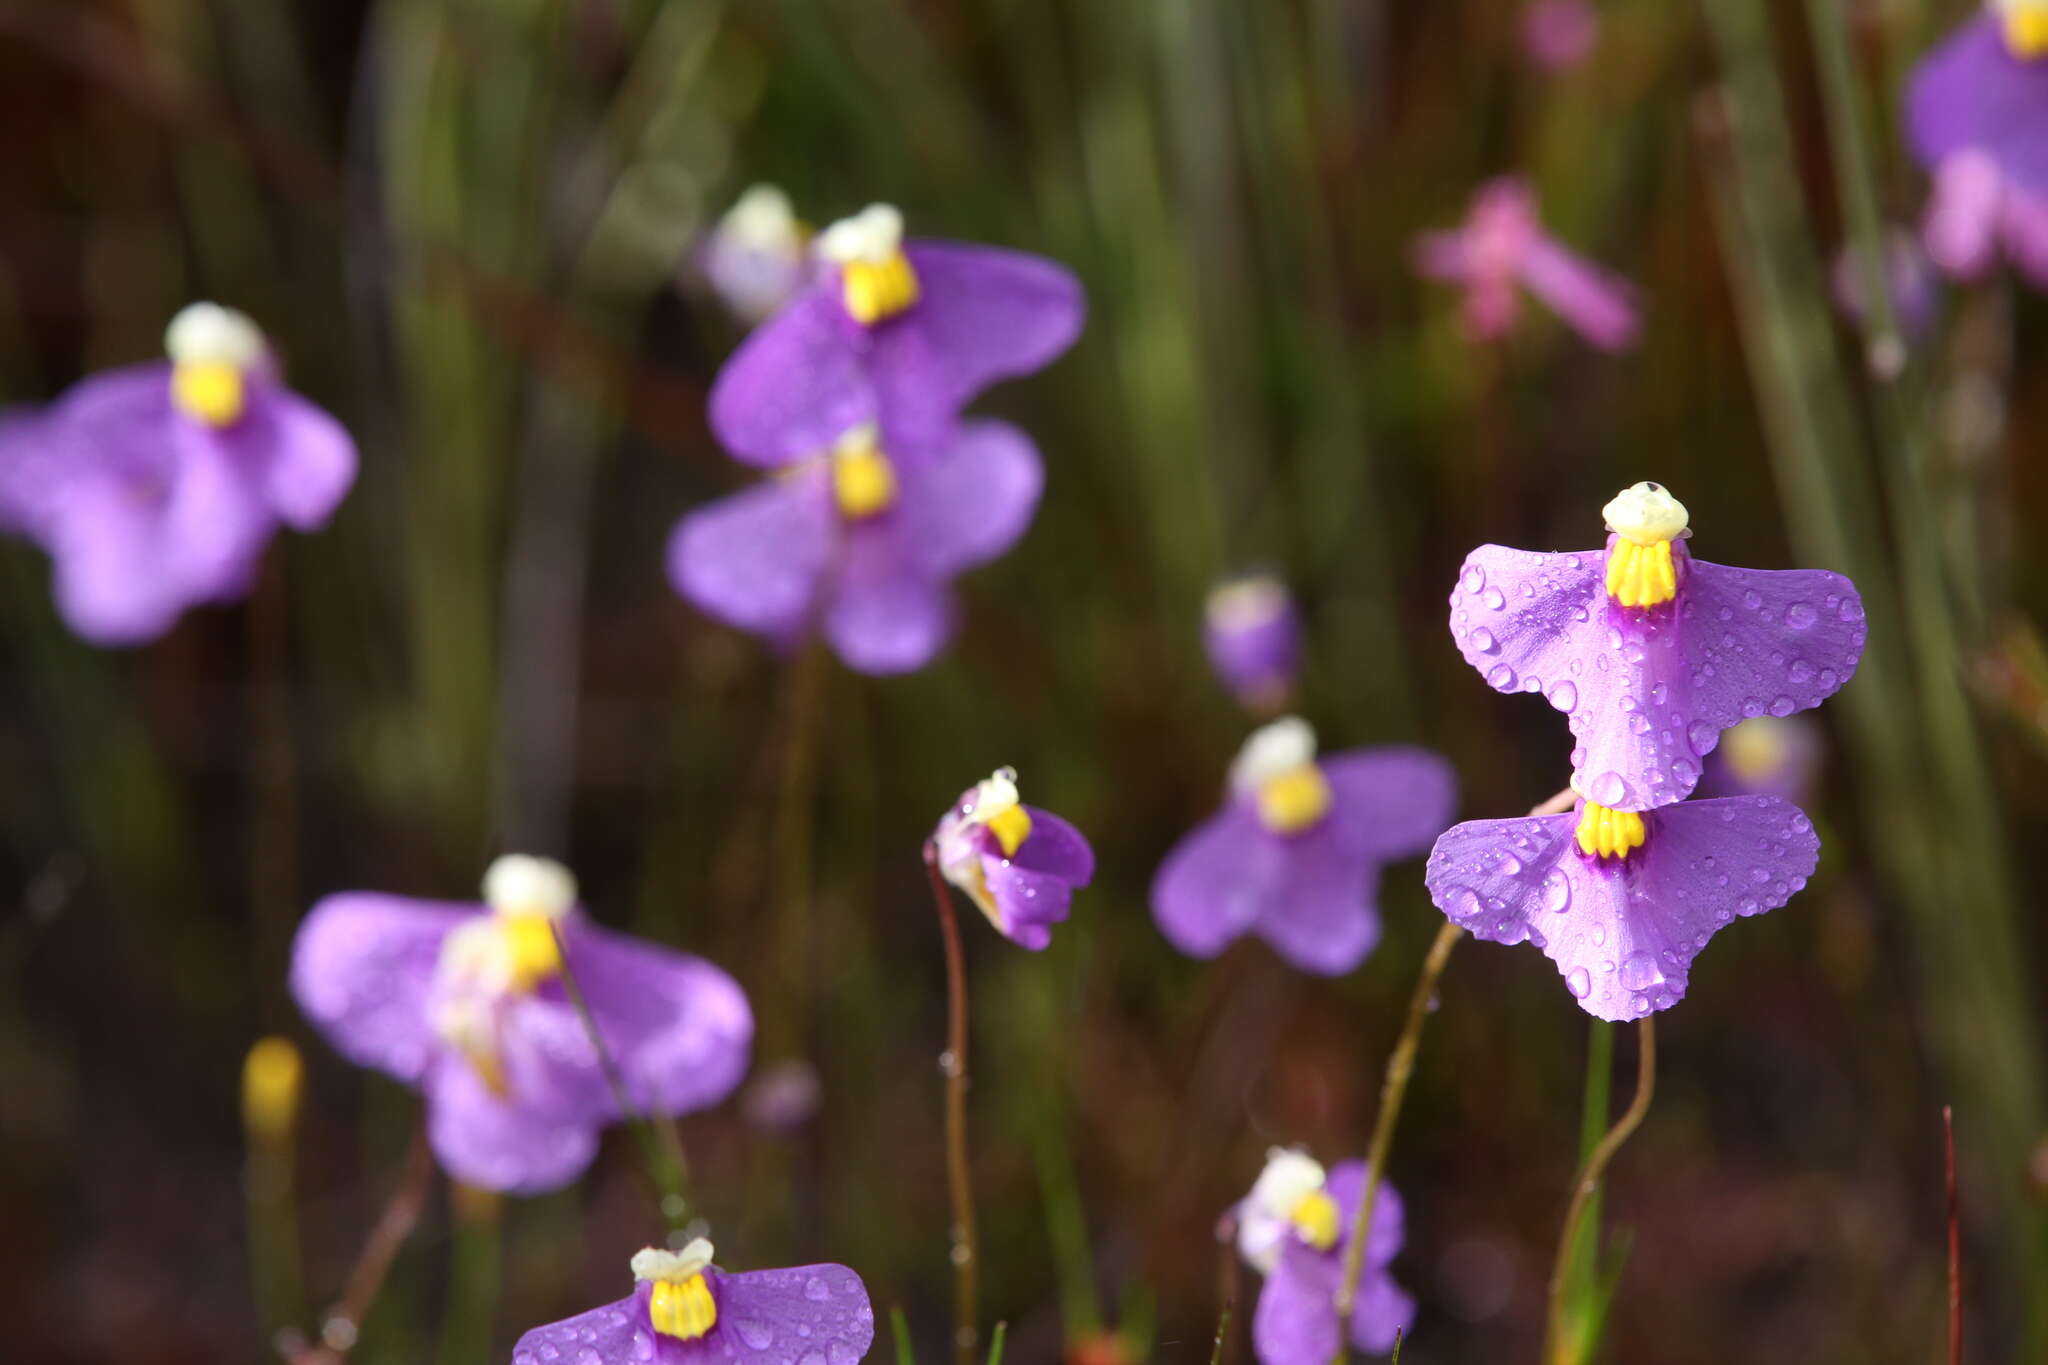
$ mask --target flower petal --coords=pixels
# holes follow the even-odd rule
[[[705,613],[736,627],[783,642],[797,638],[810,623],[837,529],[823,480],[800,475],[789,480],[771,480],[714,502],[683,516],[670,539],[666,556],[669,578],[676,591]]]
[[[1781,716],[1818,706],[1849,680],[1858,667],[1867,631],[1860,595],[1847,577],[1823,570],[1760,570],[1737,568],[1694,560],[1683,589],[1685,661],[1692,672],[1692,712],[1720,730],[1762,713]]]
[[[1369,1271],[1361,1276],[1351,1318],[1350,1335],[1353,1347],[1368,1354],[1388,1354],[1412,1327],[1416,1312],[1416,1300],[1383,1271]]]
[[[1328,817],[1340,845],[1379,862],[1421,855],[1453,820],[1457,801],[1457,778],[1451,765],[1440,755],[1411,746],[1385,746],[1333,753],[1318,761],[1334,798]]]
[[[789,305],[751,334],[716,376],[709,398],[709,421],[719,441],[737,460],[761,467],[780,466],[827,451],[848,429],[877,420],[876,390],[870,374],[871,338],[843,312],[835,281],[828,279],[800,293]]]
[[[429,1142],[444,1168],[454,1179],[509,1194],[534,1195],[563,1187],[580,1175],[594,1156],[598,1145],[598,1126],[519,1099],[502,1099],[486,1088],[473,1066],[457,1052],[439,1052],[426,1077]]]
[[[1253,1342],[1262,1365],[1327,1365],[1340,1351],[1340,1330],[1332,1292],[1320,1283],[1307,1282],[1289,1272],[1286,1257],[1261,1287],[1253,1323]]]
[[[173,422],[168,432],[177,452],[177,466],[168,501],[163,508],[155,557],[156,570],[177,582],[191,603],[241,598],[251,589],[276,522],[256,472],[241,457],[234,429],[219,431],[183,419]]]
[[[98,474],[75,476],[52,506],[39,534],[53,560],[53,590],[58,610],[72,630],[88,642],[105,646],[135,645],[160,637],[173,626],[189,602],[180,582],[163,570],[156,557],[161,510],[115,478]]]
[[[1630,285],[1618,276],[1597,267],[1548,238],[1538,237],[1529,244],[1520,264],[1523,284],[1577,331],[1589,343],[1601,349],[1620,350],[1635,343],[1640,323]]]
[[[674,1365],[690,1361],[732,1360],[735,1335],[746,1352],[764,1360],[793,1361],[812,1359],[848,1363],[860,1360],[871,1347],[874,1335],[874,1316],[868,1293],[858,1274],[843,1265],[829,1263],[731,1274],[715,1272],[712,1287],[719,1315],[712,1331],[695,1342],[678,1342],[667,1358]]]
[[[1068,918],[1073,887],[1066,879],[1052,873],[1032,870],[1013,860],[983,855],[982,866],[989,892],[1002,919],[998,928],[1014,942],[1033,950],[1044,950],[1050,943],[1050,926]]]
[[[1065,351],[1078,336],[1086,311],[1080,284],[1069,271],[1044,258],[999,248],[927,240],[908,243],[904,251],[919,281],[920,301],[901,317],[873,328],[873,368],[885,439],[892,448],[920,449],[944,442],[960,409],[993,382],[1039,370]]]
[[[1987,10],[1964,24],[1920,61],[1910,81],[1906,101],[1907,141],[1924,168],[1933,171],[1953,153],[1977,148],[1992,154],[2008,179],[2032,193],[2048,194],[2048,140],[2040,132],[2048,122],[2048,65],[2016,58],[2005,47],[1998,16]]]
[[[1280,879],[1253,929],[1295,967],[1318,974],[1336,975],[1351,971],[1365,959],[1380,938],[1381,926],[1375,895],[1379,870],[1376,862],[1343,844],[1333,826],[1326,826],[1283,840]]]
[[[950,638],[953,627],[952,596],[943,582],[931,576],[911,555],[895,527],[882,518],[873,523],[855,526],[846,538],[839,579],[823,625],[827,636],[845,664],[860,672],[883,675],[914,671],[929,663]]]
[[[513,1365],[556,1365],[575,1361],[587,1351],[602,1365],[625,1365],[654,1358],[656,1339],[645,1319],[645,1311],[637,1292],[621,1300],[553,1323],[532,1328],[519,1337],[513,1349]]]
[[[275,516],[300,531],[313,531],[324,525],[356,479],[358,460],[356,445],[346,429],[326,411],[282,386],[267,385],[255,395],[242,422],[228,433],[243,454],[260,467],[264,493]]]
[[[438,1045],[429,1026],[429,1000],[444,939],[455,926],[479,913],[475,905],[418,900],[373,893],[344,893],[326,897],[315,905],[296,933],[290,969],[290,988],[302,1011],[340,1053],[356,1064],[376,1068],[413,1085],[421,1083]]]
[[[1755,796],[1691,801],[1645,813],[1645,846],[1617,865],[1580,855],[1573,842],[1574,815],[1468,822],[1446,832],[1431,855],[1426,881],[1437,907],[1476,937],[1502,943],[1535,942],[1556,962],[1570,992],[1588,1013],[1608,1020],[1632,1019],[1673,1004],[1686,993],[1691,960],[1710,937],[1733,918],[1776,908],[1803,887],[1818,861],[1818,840],[1803,812],[1777,797]]]
[[[1405,1208],[1399,1193],[1383,1177],[1375,1196],[1364,1263],[1368,1269],[1383,1268],[1398,1254],[1405,1240]],[[1343,1235],[1347,1240],[1363,1191],[1366,1169],[1365,1161],[1354,1159],[1338,1163],[1329,1172],[1325,1188],[1339,1208]]]
[[[901,542],[932,578],[948,577],[1001,556],[1019,540],[1030,525],[1043,485],[1043,469],[1036,447],[1022,431],[999,421],[962,423],[948,453],[906,475],[895,514]]]
[[[1091,846],[1077,828],[1063,818],[1033,806],[1026,806],[1025,810],[1031,819],[1031,833],[1018,847],[1013,860],[1018,866],[1056,876],[1076,887],[1086,886],[1092,879],[1095,861]]]
[[[569,962],[636,1102],[659,1114],[677,1115],[708,1107],[724,1099],[745,1075],[755,1025],[748,1001],[733,977],[709,962],[580,922],[567,933]]]
[[[1280,840],[1266,832],[1249,809],[1235,804],[1194,828],[1171,849],[1156,872],[1149,897],[1153,916],[1163,934],[1182,952],[1197,958],[1212,958],[1259,921],[1283,880],[1285,854]]]

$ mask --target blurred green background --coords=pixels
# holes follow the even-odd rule
[[[939,1360],[949,1294],[940,1123],[944,975],[917,848],[948,800],[1000,762],[1094,837],[1103,872],[1043,956],[968,924],[985,1303],[1019,1361],[1051,1361],[1092,1325],[1122,1323],[1151,1358],[1206,1361],[1219,1302],[1213,1222],[1282,1141],[1334,1160],[1363,1149],[1385,1058],[1436,915],[1411,862],[1386,877],[1384,944],[1347,980],[1304,979],[1251,942],[1206,965],[1168,949],[1144,903],[1157,859],[1220,795],[1224,766],[1249,726],[1201,660],[1201,599],[1224,572],[1271,563],[1297,586],[1312,627],[1303,709],[1329,745],[1421,741],[1457,763],[1467,817],[1519,813],[1564,784],[1568,737],[1548,707],[1491,693],[1449,647],[1444,599],[1470,546],[1590,547],[1613,490],[1652,477],[1685,499],[1704,558],[1850,572],[1870,604],[1870,655],[1825,722],[1821,874],[1787,907],[1716,939],[1662,1032],[1657,1105],[1611,1171],[1607,1218],[1633,1234],[1604,1358],[1655,1362],[1932,1360],[1946,1332],[1940,1105],[1956,1105],[1973,1359],[2046,1359],[2038,894],[2024,866],[2048,828],[2041,551],[2048,310],[2001,283],[1956,293],[1897,379],[1873,378],[1867,339],[1831,311],[1823,272],[1843,243],[1916,216],[1923,187],[1891,131],[1902,72],[1969,4],[1604,0],[1599,47],[1576,72],[1545,76],[1523,57],[1514,0],[1040,0],[0,0],[0,399],[40,400],[91,369],[153,356],[176,307],[202,296],[247,309],[363,447],[362,478],[325,534],[280,539],[249,605],[197,611],[148,649],[97,653],[62,630],[34,549],[0,551],[0,864],[13,888],[0,944],[0,1315],[11,1362],[262,1360],[279,1327],[312,1327],[400,1176],[417,1106],[309,1037],[282,989],[288,939],[305,905],[339,888],[463,897],[502,848],[565,856],[599,919],[704,953],[746,983],[761,1021],[757,1062],[814,1065],[823,1107],[794,1135],[750,1127],[738,1100],[682,1123],[700,1204],[729,1266],[847,1261]],[[818,656],[792,662],[698,616],[668,590],[660,550],[677,515],[748,480],[705,430],[702,396],[739,334],[688,267],[691,244],[753,180],[781,183],[814,223],[889,200],[919,234],[992,241],[1058,257],[1086,282],[1091,324],[1064,361],[982,403],[1031,430],[1048,464],[1047,499],[1022,548],[965,581],[964,629],[942,662],[911,679],[865,680]],[[1410,1214],[1398,1275],[1423,1304],[1406,1362],[1534,1359],[1555,1232],[1576,1158],[1587,1024],[1539,954],[1468,944],[1450,962],[1390,1169]],[[617,1132],[579,1187],[526,1202],[432,1196],[352,1357],[365,1363],[504,1360],[518,1331],[622,1294],[627,1255],[661,1230],[627,1135]],[[1481,179],[1518,169],[1533,181],[1553,232],[1641,285],[1642,347],[1600,357],[1533,307],[1508,345],[1468,344],[1452,291],[1413,278],[1411,237],[1457,221]],[[304,1264],[248,1250],[237,1077],[251,1041],[282,1030],[306,1048],[294,1201]]]

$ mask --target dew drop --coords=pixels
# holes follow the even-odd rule
[[[1779,717],[1788,716],[1798,709],[1796,701],[1788,695],[1781,695],[1773,699],[1769,709],[1772,716]]]
[[[1483,627],[1473,629],[1467,638],[1469,643],[1476,650],[1482,653],[1491,654],[1498,651],[1499,645],[1492,633]]]
[[[1575,684],[1568,679],[1559,681],[1553,684],[1548,694],[1548,699],[1553,706],[1561,712],[1570,713],[1576,708],[1578,698]]]
[[[1719,729],[1706,721],[1695,721],[1687,728],[1687,741],[1696,755],[1704,756],[1712,751],[1718,743]]]
[[[1566,983],[1569,991],[1574,997],[1582,1000],[1587,997],[1591,989],[1590,973],[1582,966],[1573,969],[1567,976]]]
[[[1504,609],[1505,605],[1505,598],[1498,588],[1487,588],[1481,595],[1482,602],[1490,609],[1497,611]]]
[[[1590,799],[1597,804],[1610,807],[1616,807],[1627,798],[1627,785],[1618,773],[1607,771],[1596,776],[1589,785],[1588,794]]]
[[[1619,979],[1624,988],[1634,991],[1640,991],[1662,979],[1662,975],[1651,955],[1641,950],[1625,956],[1620,965]]]
[[[831,1297],[831,1290],[823,1279],[815,1276],[808,1279],[804,1287],[805,1298],[815,1302],[825,1302]]]
[[[755,1319],[743,1318],[733,1321],[734,1329],[749,1348],[758,1351],[769,1349],[774,1339],[772,1330],[765,1324]]]
[[[1809,629],[1817,620],[1817,612],[1811,604],[1802,601],[1793,603],[1785,610],[1785,623],[1794,629],[1803,630]]]
[[[1485,574],[1483,569],[1477,562],[1468,562],[1463,569],[1461,580],[1465,592],[1477,594],[1485,587]]]
[[[1509,664],[1502,662],[1494,666],[1487,675],[1487,682],[1497,690],[1507,691],[1513,688],[1517,680],[1516,672]]]
[[[1568,908],[1571,897],[1569,880],[1561,868],[1553,867],[1542,878],[1542,902],[1545,908],[1553,912],[1561,912]]]

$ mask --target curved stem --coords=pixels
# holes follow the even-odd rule
[[[1655,1072],[1654,1016],[1639,1021],[1638,1083],[1630,1106],[1587,1158],[1577,1176],[1564,1220],[1549,1286],[1549,1306],[1544,1359],[1551,1365],[1571,1365],[1564,1340],[1563,1305],[1569,1278],[1568,1271],[1581,1217],[1612,1157],[1642,1123],[1653,1097]]]
[[[959,1365],[973,1365],[977,1340],[977,1245],[966,1121],[968,1021],[967,984],[960,935],[950,893],[940,870],[935,845],[925,844],[924,858],[942,931],[948,980],[948,1043],[940,1065],[946,1080],[946,1135],[948,1180],[953,1223],[950,1256],[955,1269],[956,1309],[955,1358]]]

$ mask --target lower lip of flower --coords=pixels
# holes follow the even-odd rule
[[[871,326],[904,313],[919,300],[920,288],[916,275],[906,256],[899,250],[878,261],[851,260],[842,267],[842,299],[849,315],[864,326]]]
[[[1614,810],[1588,801],[1583,805],[1575,837],[1580,850],[1589,857],[1622,859],[1646,842],[1646,828],[1641,814]]]
[[[246,383],[240,370],[231,364],[213,361],[192,361],[173,365],[171,381],[172,402],[178,410],[200,422],[216,427],[230,426],[239,420],[246,408]]]
[[[1331,805],[1332,795],[1328,782],[1317,765],[1309,763],[1265,780],[1257,789],[1257,807],[1260,821],[1268,830],[1278,834],[1292,834],[1304,831],[1322,819]]]

